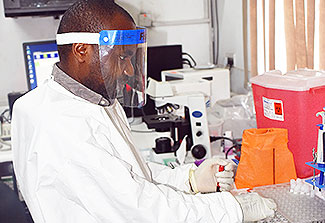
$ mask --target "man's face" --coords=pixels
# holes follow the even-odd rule
[[[140,82],[142,86],[144,80],[141,79],[143,68],[139,68],[139,66],[136,66],[136,61],[143,58],[143,51],[137,50],[137,45],[112,45],[108,46],[94,46],[93,54],[90,61],[89,66],[89,71],[90,73],[87,78],[87,87],[88,87],[100,94],[106,98],[111,99],[116,97],[116,89],[120,86],[125,86],[127,84],[132,87],[132,85],[139,85]],[[124,21],[125,24],[120,25],[115,29],[135,29],[135,25],[133,23]]]
[[[135,75],[134,63],[135,61],[136,45],[118,45],[114,46],[102,46],[100,50],[101,64],[101,70],[105,84],[110,85],[114,82],[119,81],[124,84],[127,83],[127,78]]]
[[[100,64],[100,72],[102,76],[102,81],[108,93],[109,98],[114,98],[122,95],[115,95],[118,90],[121,94],[123,90],[132,89],[144,92],[145,82],[144,74],[145,70],[145,48],[140,48],[138,49],[136,45],[118,45],[116,46],[101,46],[99,50]],[[117,91],[114,91],[115,88]]]

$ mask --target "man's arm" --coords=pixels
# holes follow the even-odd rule
[[[178,166],[173,169],[170,167],[161,164],[150,162],[147,163],[152,173],[153,180],[156,182],[169,185],[181,191],[189,192],[190,191],[189,178],[189,171],[191,168],[195,168],[195,164],[187,164],[179,166]]]
[[[118,158],[105,154],[100,154],[98,165],[91,165],[72,160],[66,163],[65,166],[53,184],[40,189],[39,196],[40,201],[50,198],[46,196],[42,196],[44,190],[52,189],[55,194],[60,194],[63,203],[71,203],[76,206],[99,222],[104,222],[110,220],[117,222],[242,222],[242,212],[240,206],[231,194],[227,193],[219,193],[195,196],[177,191],[168,186],[161,184],[153,184],[134,174],[131,170],[131,166]],[[65,222],[63,218],[61,222]]]

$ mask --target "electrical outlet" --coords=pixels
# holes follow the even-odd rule
[[[3,138],[7,138],[11,137],[11,124],[9,123],[2,123],[1,133],[1,137]]]
[[[235,67],[236,65],[235,61],[236,62],[235,54],[233,53],[226,53],[225,56],[224,65],[230,67]]]
[[[138,16],[138,21],[140,26],[149,27],[153,26],[152,25],[152,18],[151,14],[147,13],[140,13]]]

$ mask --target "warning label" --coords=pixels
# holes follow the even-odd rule
[[[268,118],[273,120],[284,121],[283,103],[281,100],[268,99],[268,98],[263,97],[263,106],[264,116]]]

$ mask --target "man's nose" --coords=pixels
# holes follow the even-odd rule
[[[127,59],[126,64],[124,71],[124,75],[125,74],[129,76],[133,76],[134,74],[134,68],[132,64],[130,59]]]

